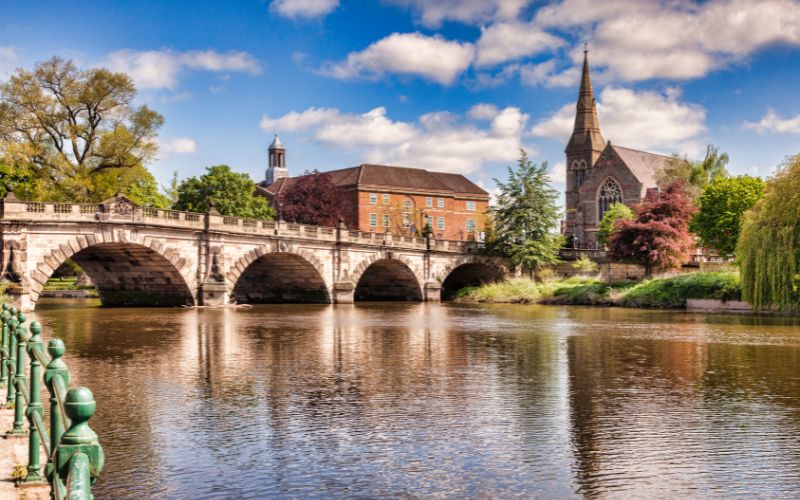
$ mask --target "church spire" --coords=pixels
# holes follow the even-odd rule
[[[588,49],[585,47],[581,82],[576,109],[576,114],[573,133],[567,146],[567,151],[582,150],[602,151],[605,143],[601,133],[594,94],[592,85],[588,60]]]

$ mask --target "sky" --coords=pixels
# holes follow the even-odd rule
[[[160,154],[150,168],[162,184],[176,171],[181,178],[202,174],[204,167],[223,163],[263,180],[268,146],[277,133],[287,148],[287,165],[292,175],[315,169],[326,171],[370,162],[462,173],[491,192],[524,147],[535,163],[548,162],[556,188],[564,189],[564,147],[571,131],[585,43],[588,49],[603,136],[617,145],[701,159],[708,143],[729,154],[731,173],[769,176],[787,155],[800,154],[800,0],[558,0],[374,0],[100,1],[65,2],[4,0],[0,26],[0,78],[55,55],[72,59],[82,68],[101,66],[129,73],[138,87],[137,101],[158,110],[167,120],[159,135]]]

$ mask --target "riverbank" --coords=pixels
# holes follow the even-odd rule
[[[99,295],[94,285],[79,284],[76,277],[65,277],[63,278],[52,278],[47,281],[41,294],[42,297],[55,298],[97,298]]]
[[[725,301],[741,301],[741,290],[738,273],[734,271],[727,272],[695,272],[657,278],[630,283],[609,283],[592,276],[576,277],[538,282],[525,278],[516,278],[503,282],[462,289],[456,295],[456,302],[501,303],[583,305],[663,308],[685,308],[687,299],[705,299]]]

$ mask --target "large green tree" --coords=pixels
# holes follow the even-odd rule
[[[492,212],[495,232],[494,250],[510,258],[514,264],[529,269],[536,269],[558,261],[558,251],[563,245],[565,239],[555,231],[560,217],[560,212],[556,203],[558,192],[550,186],[546,162],[540,165],[531,162],[526,152],[522,149],[516,168],[508,167],[508,179],[505,183],[495,179],[498,189],[497,202]]]
[[[115,73],[103,68],[78,69],[72,61],[54,57],[34,65],[33,70],[18,69],[8,80],[0,85],[0,154],[4,163],[28,168],[33,178],[43,181],[39,195],[51,200],[85,202],[102,200],[110,194],[100,186],[110,183],[116,184],[118,176],[136,183],[139,179],[123,171],[145,172],[144,167],[157,153],[156,132],[163,123],[163,117],[146,106],[134,106],[136,90],[130,77],[123,73]]]
[[[787,159],[772,178],[768,180],[764,195],[745,216],[745,220],[740,233],[736,253],[740,266],[742,297],[759,310],[775,307],[795,310],[800,309],[800,154]]]
[[[732,256],[735,252],[744,214],[748,210],[764,195],[765,183],[761,178],[744,175],[742,176],[718,178],[714,180],[704,188],[700,200],[700,208],[690,224],[690,228],[700,239],[703,246],[715,249],[725,256]]]
[[[603,218],[598,225],[597,238],[598,242],[601,246],[605,246],[611,233],[613,232],[615,224],[618,220],[632,220],[636,217],[634,211],[629,207],[622,203],[614,203],[604,214]]]
[[[719,148],[709,144],[703,161],[693,161],[685,157],[673,156],[672,160],[667,167],[658,173],[658,184],[663,187],[668,185],[677,180],[683,181],[686,191],[692,198],[693,202],[697,204],[704,188],[711,182],[729,175],[726,167],[729,161],[728,153],[720,153]]]
[[[198,212],[207,212],[210,207],[210,202],[214,203],[216,209],[223,215],[269,220],[274,219],[275,212],[265,198],[254,194],[255,185],[248,174],[233,172],[228,165],[217,165],[206,168],[206,173],[199,177],[193,177],[183,180],[177,187],[178,198],[174,208],[180,210]]]

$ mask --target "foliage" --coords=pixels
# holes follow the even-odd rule
[[[556,280],[558,276],[555,270],[549,267],[539,268],[536,272],[536,277],[540,282],[545,283],[550,282]]]
[[[689,273],[643,281],[627,290],[620,301],[622,305],[637,307],[656,307],[673,308],[684,307],[687,299],[698,299],[741,300],[741,288],[738,272],[728,272],[701,272]]]
[[[57,267],[50,277],[54,278],[75,277],[81,272],[82,272],[82,268],[73,260],[68,258]]]
[[[470,287],[460,290],[456,295],[456,301],[482,302],[503,303],[535,303],[541,298],[540,286],[533,280],[526,278],[514,278],[506,281],[486,284],[478,287]]]
[[[154,158],[157,152],[156,132],[163,124],[163,117],[145,106],[134,106],[135,86],[128,75],[99,68],[80,70],[69,60],[54,57],[35,65],[32,71],[19,69],[5,82],[0,85],[0,148],[4,163],[30,169],[29,179],[21,184],[30,184],[35,178],[45,184],[32,186],[45,191],[36,198],[58,201],[96,202],[108,197],[108,190],[98,189],[103,183],[99,176],[111,178],[115,184],[120,171],[138,168],[141,173],[146,163]]]
[[[458,300],[480,302],[520,302],[531,303],[536,302],[556,304],[583,305],[617,305],[633,307],[684,308],[688,298],[728,300],[738,300],[741,296],[741,289],[737,272],[695,272],[647,280],[636,283],[620,283],[610,284],[597,278],[579,277],[572,277],[544,284],[525,279],[520,279],[463,289],[457,293]]]
[[[217,165],[206,168],[206,173],[199,177],[193,177],[183,180],[177,187],[178,199],[174,207],[177,210],[200,212],[207,212],[210,207],[209,203],[213,202],[216,209],[223,215],[257,219],[270,220],[274,217],[275,212],[265,198],[254,194],[255,185],[248,174],[233,172],[228,165]]]
[[[705,157],[702,161],[694,162],[685,157],[674,156],[668,167],[658,173],[658,186],[665,186],[677,180],[683,181],[690,196],[696,205],[704,188],[712,181],[729,176],[726,167],[730,159],[727,153],[719,153],[719,149],[712,145],[708,145]]]
[[[623,203],[613,203],[605,213],[602,219],[598,225],[597,239],[601,246],[605,246],[617,220],[634,220],[634,213],[632,209]]]
[[[323,226],[336,226],[341,219],[351,224],[354,219],[354,208],[351,200],[346,192],[334,184],[329,174],[320,172],[315,170],[296,179],[294,183],[280,193],[276,199],[276,203],[282,219],[291,222]]]
[[[765,183],[760,177],[743,176],[719,178],[713,181],[704,188],[700,201],[700,209],[690,223],[690,229],[699,236],[702,245],[718,250],[722,255],[729,256],[734,254],[745,212],[751,208],[764,195]]]
[[[572,264],[572,268],[580,271],[589,273],[593,273],[597,272],[599,268],[598,264],[588,257],[587,256],[583,256],[578,259]]]
[[[18,483],[25,480],[28,474],[27,466],[23,464],[17,464],[12,467],[11,477],[14,481]]]
[[[179,195],[178,188],[180,183],[179,182],[178,173],[174,171],[167,186],[162,185],[161,188],[164,194],[163,195],[168,203],[167,207],[171,208],[177,203]]]
[[[9,283],[4,282],[0,282],[0,305],[11,302],[11,298],[5,293]]]
[[[556,201],[559,195],[549,184],[548,169],[546,161],[540,167],[530,161],[525,151],[521,149],[520,156],[516,169],[508,168],[508,180],[504,183],[495,179],[498,189],[497,203],[493,211],[495,238],[494,248],[497,252],[510,258],[513,264],[530,269],[536,269],[548,264],[555,263],[558,259],[558,251],[563,245],[563,237],[554,231],[558,223],[560,215]]]
[[[741,271],[743,298],[759,310],[775,307],[782,309],[800,309],[800,154],[787,159],[777,172],[767,183],[765,194],[746,215],[740,234],[736,251]]]
[[[689,259],[694,244],[688,226],[691,217],[696,210],[683,188],[683,181],[677,180],[656,193],[650,192],[643,202],[635,207],[636,216],[635,220],[621,220],[616,223],[614,232],[610,236],[608,244],[609,253],[612,258],[644,265],[646,277],[650,277],[654,270],[665,270],[679,267]]]

